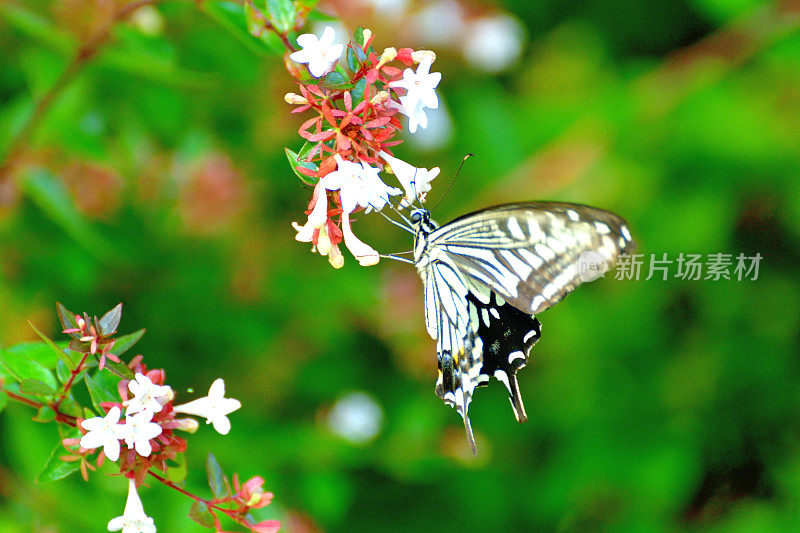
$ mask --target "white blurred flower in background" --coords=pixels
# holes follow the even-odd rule
[[[498,73],[511,67],[518,61],[522,53],[525,39],[525,31],[523,25],[517,18],[507,14],[498,14],[472,20],[464,34],[463,52],[467,61],[475,68],[490,73]]]
[[[427,4],[412,16],[409,26],[414,36],[419,42],[429,46],[453,45],[460,39],[466,28],[464,11],[459,2],[452,0],[441,0]]]
[[[328,415],[328,426],[333,433],[354,444],[364,444],[375,438],[381,430],[383,425],[383,411],[381,407],[372,396],[362,391],[347,394],[339,398]]]
[[[405,12],[409,4],[408,0],[356,0],[357,3],[365,7],[373,9],[375,13],[385,18],[392,18],[402,16]]]

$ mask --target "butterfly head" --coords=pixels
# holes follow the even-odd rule
[[[439,226],[431,220],[430,211],[423,208],[418,208],[410,212],[409,219],[418,233],[429,234]]]

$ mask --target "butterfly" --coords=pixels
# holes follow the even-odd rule
[[[495,206],[462,216],[442,226],[433,221],[427,208],[415,208],[408,217],[414,231],[413,261],[424,285],[425,322],[428,333],[436,342],[438,373],[435,392],[447,404],[455,408],[462,417],[473,454],[477,452],[468,412],[475,388],[487,385],[492,377],[503,383],[508,391],[511,406],[518,421],[525,422],[527,418],[517,380],[517,372],[527,364],[529,353],[541,335],[541,325],[534,315],[554,305],[582,282],[598,278],[622,255],[636,248],[626,222],[615,214],[594,207],[560,202],[527,202]]]

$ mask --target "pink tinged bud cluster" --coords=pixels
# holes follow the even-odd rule
[[[394,138],[403,127],[394,114],[399,113],[409,116],[409,129],[412,133],[428,124],[425,109],[437,109],[439,104],[436,90],[442,74],[429,72],[436,57],[432,51],[388,48],[378,57],[372,48],[373,34],[363,29],[361,36],[346,45],[347,61],[341,61],[336,73],[346,75],[348,81],[332,85],[329,76],[317,83],[299,82],[300,94],[288,93],[285,98],[288,103],[299,106],[292,112],[314,111],[317,116],[306,121],[299,129],[300,135],[308,141],[302,157],[298,155],[296,173],[316,180],[305,223],[293,222],[297,241],[312,243],[312,250],[326,256],[335,268],[343,267],[344,259],[338,244],[343,243],[362,266],[375,265],[381,254],[353,234],[351,214],[357,212],[379,212],[388,205],[406,208],[416,201],[423,202],[431,182],[439,173],[438,166],[432,169],[418,168],[395,157],[389,149],[401,141]],[[318,77],[333,68],[342,53],[333,43],[333,30],[327,27],[321,38],[307,33],[297,38],[302,50],[291,55],[292,60],[308,64],[311,75]],[[394,175],[402,188],[389,185],[381,178],[381,172]],[[407,67],[404,72],[392,64],[395,60],[409,66],[417,65],[416,70]]]

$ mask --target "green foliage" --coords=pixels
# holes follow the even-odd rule
[[[38,482],[44,482],[60,480],[68,476],[74,472],[80,469],[80,462],[66,462],[61,459],[67,452],[59,441],[53,449],[43,469],[35,480]]]
[[[280,32],[285,34],[292,30],[294,26],[294,22],[297,14],[294,4],[291,0],[266,0],[266,7],[268,15],[273,26]]]
[[[519,381],[530,422],[518,425],[497,382],[477,392],[471,409],[480,455],[470,459],[459,417],[432,393],[436,374],[434,347],[424,328],[419,282],[412,267],[385,261],[367,270],[348,255],[341,271],[294,239],[291,221],[303,222],[311,191],[289,171],[307,150],[296,131],[302,121],[281,98],[298,90],[284,70],[281,40],[257,27],[242,5],[232,2],[161,2],[154,10],[161,29],[152,30],[138,18],[117,26],[110,42],[56,99],[25,149],[26,158],[12,185],[0,184],[0,377],[11,394],[56,397],[77,361],[60,331],[75,326],[75,316],[60,306],[62,325],[52,316],[53,301],[99,314],[123,301],[125,315],[112,352],[127,361],[141,352],[166,374],[181,401],[222,375],[229,395],[243,402],[224,438],[203,424],[190,441],[189,463],[169,470],[195,489],[228,491],[215,458],[206,465],[191,451],[211,450],[228,471],[264,476],[280,510],[266,509],[263,515],[334,531],[472,530],[523,531],[623,530],[791,531],[800,517],[800,186],[800,42],[788,4],[782,11],[765,2],[716,0],[570,3],[513,1],[503,3],[529,32],[521,62],[498,77],[470,67],[458,47],[437,46],[433,70],[444,73],[439,92],[452,136],[442,144],[424,144],[412,135],[393,152],[416,166],[442,167],[428,201],[436,203],[465,153],[473,153],[434,215],[441,222],[494,203],[537,198],[581,202],[613,210],[627,218],[642,253],[762,253],[758,281],[600,280],[587,285],[541,316],[543,335]],[[0,466],[11,481],[0,505],[0,531],[99,531],[124,508],[125,487],[110,464],[90,474],[90,484],[68,474],[80,466],[57,459],[67,453],[49,421],[54,413],[12,402],[0,391]],[[0,155],[83,41],[93,2],[0,2]],[[326,418],[337,398],[353,390],[367,391],[384,410],[384,428],[374,441],[354,446],[331,432]],[[161,531],[200,531],[187,517],[192,502],[155,483],[140,494]],[[384,252],[410,250],[410,237],[375,216],[361,216],[353,225],[360,238]],[[97,405],[115,391],[117,376],[99,377],[92,371],[61,406]],[[384,18],[350,21],[373,29],[376,49],[423,45],[390,33]],[[193,519],[207,524],[208,510],[194,507]],[[48,461],[42,479],[65,478],[56,483],[33,483]],[[344,61],[352,71],[362,59],[349,54]]]

